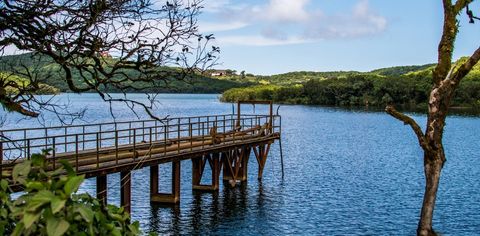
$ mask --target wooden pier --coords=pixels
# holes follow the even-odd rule
[[[121,205],[130,213],[131,191],[131,171],[146,167],[150,167],[150,196],[151,202],[170,204],[177,204],[180,200],[180,181],[181,161],[192,160],[192,189],[198,191],[219,191],[220,176],[223,170],[223,179],[228,186],[235,186],[238,182],[247,181],[248,161],[253,151],[258,164],[258,179],[261,179],[271,144],[281,137],[281,116],[273,114],[271,101],[248,101],[237,103],[237,114],[170,118],[159,120],[147,120],[51,127],[4,130],[0,131],[3,138],[0,144],[0,178],[11,179],[12,170],[14,165],[28,158],[34,153],[39,153],[43,150],[50,150],[47,156],[48,168],[53,170],[61,166],[60,161],[65,160],[69,162],[79,175],[83,174],[88,178],[96,177],[97,198],[106,203],[107,195],[107,174],[120,172],[120,183]],[[170,164],[172,169],[171,190],[159,189],[159,164]],[[262,104],[269,105],[269,115],[240,114],[241,104]],[[202,177],[206,174],[205,167],[209,165],[211,172],[211,184],[201,184]],[[12,189],[22,191],[12,184]]]

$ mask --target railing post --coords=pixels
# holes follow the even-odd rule
[[[45,144],[45,151],[48,147],[48,132],[46,127],[44,130]]]
[[[157,122],[159,121],[155,120],[154,127],[155,125],[155,139],[157,142],[158,138],[158,126]]]
[[[55,171],[56,167],[56,139],[57,138],[53,137],[52,143],[52,147],[53,151],[52,149],[53,164],[53,168]]]
[[[269,125],[270,133],[273,133],[273,103],[274,102],[270,101],[269,106],[269,118],[270,116]]]
[[[27,152],[27,148],[26,148],[27,146],[26,139],[27,141],[26,136],[26,129],[24,129],[23,136],[24,153],[24,155],[28,157]]]
[[[205,135],[205,128],[204,124],[206,123],[202,122],[201,125],[202,123],[202,151],[204,149]]]
[[[116,128],[115,133],[115,159],[117,165],[118,163],[118,131]]]
[[[129,144],[131,144],[131,128],[132,126],[130,121],[129,126],[129,130],[128,128],[129,132]]]
[[[167,132],[168,126],[166,125],[164,125],[164,156],[166,156],[167,142],[167,134],[168,130]],[[168,121],[167,119],[167,123],[168,125]]]
[[[83,125],[82,128],[82,150],[85,150],[85,125]]]
[[[227,116],[223,115],[223,133],[225,133],[226,129],[226,117]]]
[[[239,100],[237,103],[237,125],[240,126],[240,122],[241,110],[241,104]]]
[[[75,153],[76,171],[78,174],[78,167],[79,169],[78,163],[79,165],[78,161],[79,163],[78,157],[79,159],[78,153],[79,155],[78,144],[78,134],[75,134]]]
[[[99,129],[99,138],[97,135],[97,140],[99,140],[99,145],[101,148],[102,142],[101,144],[102,139],[101,141],[102,137],[102,124],[100,124]]]
[[[152,127],[149,127],[149,144],[150,142],[149,149],[149,156],[151,159],[153,146],[152,141]]]
[[[100,142],[101,142],[99,139],[100,133],[97,132],[96,135],[96,161],[97,159],[96,164],[97,170],[99,167],[99,154],[100,144],[101,146]]]
[[[177,124],[177,153],[180,153],[180,119],[178,119]]]
[[[133,132],[133,157],[136,158],[136,130],[134,127]]]
[[[193,127],[191,121],[190,123],[190,118],[189,120],[189,129],[190,145],[190,151],[194,150],[193,149]]]
[[[30,139],[27,139],[27,160],[30,160]]]
[[[67,139],[67,129],[65,126],[64,131],[64,140],[65,152],[69,151],[68,150]]]
[[[145,121],[142,121],[142,139],[144,142],[145,138]]]

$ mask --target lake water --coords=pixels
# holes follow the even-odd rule
[[[191,161],[182,162],[181,204],[176,207],[163,207],[149,204],[149,169],[138,170],[133,173],[132,206],[132,218],[139,221],[144,232],[154,231],[165,234],[294,235],[415,235],[424,186],[422,152],[412,131],[406,126],[382,112],[376,112],[307,106],[281,106],[279,112],[282,116],[283,130],[282,142],[285,161],[285,177],[281,179],[280,156],[277,142],[272,146],[262,182],[256,180],[257,165],[255,158],[250,158],[248,184],[233,189],[221,187],[218,194],[194,194],[191,189]],[[444,138],[447,160],[443,173],[435,212],[434,229],[445,235],[478,235],[480,231],[480,119],[476,117],[460,116],[451,116],[447,120]],[[160,104],[155,111],[159,115],[182,116],[232,113],[232,105],[218,102],[217,95],[164,94],[159,97]],[[83,122],[112,121],[108,104],[102,103],[95,94],[78,95],[59,95],[60,99],[70,98],[72,109],[88,108]],[[119,175],[109,175],[109,204],[119,204]],[[119,120],[137,119],[126,107],[115,107],[114,112]],[[16,121],[16,117],[11,115],[3,127],[33,126],[31,120]],[[81,189],[95,195],[95,179],[89,179]],[[169,166],[161,166],[161,184],[168,182]],[[425,115],[411,114],[421,124],[425,124]],[[266,108],[257,105],[255,110],[257,114],[266,112]],[[48,122],[52,117],[47,114],[45,118]]]

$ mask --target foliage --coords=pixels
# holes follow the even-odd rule
[[[75,193],[84,179],[84,176],[77,176],[73,170],[67,162],[62,163],[63,167],[54,171],[46,171],[47,162],[44,154],[34,154],[30,159],[16,165],[13,170],[12,177],[14,182],[24,188],[24,194],[13,200],[6,179],[1,179],[0,198],[0,235],[122,235],[140,235],[138,222],[130,223],[130,216],[123,209],[112,205],[104,206],[96,199],[86,193],[80,194]]]
[[[102,92],[121,93],[119,92],[137,93],[141,92],[152,93],[220,93],[229,89],[248,86],[254,84],[245,80],[238,80],[235,78],[228,79],[220,78],[211,78],[201,74],[197,73],[184,76],[183,80],[177,80],[178,76],[165,77],[161,85],[153,87],[140,81],[134,83],[130,83],[130,87],[122,89],[112,86],[104,86],[99,88]],[[40,86],[49,86],[49,91],[44,90],[38,91],[35,94],[40,94],[64,92],[72,92],[69,88],[67,82],[63,79],[64,75],[59,66],[47,57],[40,55],[35,55],[31,53],[25,53],[26,54],[4,56],[0,58],[1,70],[11,73],[25,71],[27,69],[31,71],[36,70],[38,74],[46,75],[42,77],[43,82]],[[79,71],[72,69],[72,77],[75,84],[86,86]],[[136,78],[140,76],[138,72],[132,71],[123,71],[132,78]],[[169,70],[175,72],[175,68],[169,68],[163,67],[162,70]],[[109,58],[110,63],[115,63],[116,58]],[[120,76],[114,76],[112,80],[120,80]],[[21,78],[21,76],[15,75],[16,77]],[[26,78],[22,80],[28,81]],[[182,71],[178,70],[179,74]]]
[[[217,55],[220,51],[218,47],[209,45],[214,35],[202,35],[198,30],[197,19],[203,7],[202,0],[193,0],[187,1],[177,0],[160,2],[149,0],[96,0],[92,1],[74,0],[8,0],[0,2],[0,55],[8,48],[14,48],[41,56],[37,62],[13,65],[15,73],[29,80],[32,86],[18,86],[14,83],[0,83],[0,90],[12,85],[18,92],[12,94],[0,93],[0,103],[10,110],[32,117],[38,117],[46,105],[54,106],[51,110],[60,110],[56,104],[37,100],[34,96],[39,89],[38,84],[61,85],[74,93],[92,92],[96,93],[105,101],[126,103],[129,107],[138,106],[143,108],[151,117],[156,118],[152,112],[155,102],[152,95],[148,101],[130,99],[124,94],[132,90],[163,87],[171,80],[183,80],[199,69],[204,70],[216,63]],[[104,93],[110,89],[124,93],[123,98],[113,97]],[[41,69],[46,63],[48,73]],[[3,67],[0,71],[6,71]]]
[[[247,88],[226,90],[222,95],[221,100],[225,102],[231,102],[248,99],[265,100],[273,100],[278,103],[320,105],[353,106],[375,106],[380,107],[390,103],[411,108],[425,108],[432,82],[432,65],[430,65],[385,68],[366,73],[354,72],[298,72],[264,78],[270,82],[279,81],[281,77],[285,75],[285,81],[281,83],[255,86]],[[471,107],[480,107],[480,66],[476,66],[467,76],[465,80],[456,91],[452,106]],[[457,63],[462,63],[466,59],[460,58]]]

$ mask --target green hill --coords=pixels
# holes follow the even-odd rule
[[[403,66],[384,68],[362,73],[353,71],[343,72],[295,72],[277,75],[262,77],[262,80],[269,82],[247,88],[240,88],[227,90],[222,94],[221,101],[230,102],[247,99],[264,100],[273,100],[278,103],[345,106],[374,106],[381,107],[387,104],[393,104],[411,108],[426,108],[429,91],[431,87],[432,74],[435,64],[427,64],[418,66]],[[465,107],[480,107],[480,65],[476,65],[461,83],[452,102],[452,106]],[[457,62],[463,62],[467,58],[460,58]]]
[[[34,55],[30,53],[6,56],[0,57],[0,72],[5,72],[28,71],[35,71],[38,75],[40,82],[55,88],[62,92],[70,92],[67,84],[64,79],[64,75],[58,64],[54,63],[49,57]],[[197,74],[187,77],[183,82],[172,78],[166,78],[165,86],[161,86],[146,89],[140,84],[135,84],[136,89],[129,89],[125,92],[157,92],[200,93],[220,93],[228,89],[249,86],[253,84],[246,81],[223,80]],[[72,73],[75,84],[81,85],[84,83],[78,71],[73,70]],[[107,87],[102,90],[109,92],[121,92],[113,87]],[[133,71],[128,71],[129,76],[135,77],[139,74]],[[175,68],[161,68],[168,70],[175,71]],[[112,64],[116,59],[110,58],[106,63],[110,60]]]

